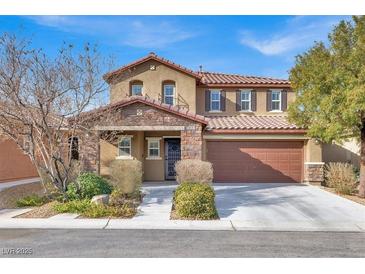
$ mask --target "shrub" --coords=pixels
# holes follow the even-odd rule
[[[112,191],[112,192],[109,198],[109,205],[114,206],[122,206],[126,204],[130,204],[137,205],[141,202],[142,196],[141,198],[141,193],[140,191],[136,191],[130,194],[126,194],[121,191],[120,189],[116,188]]]
[[[63,203],[58,203],[54,205],[54,210],[58,212],[59,213],[76,213],[81,214],[87,210],[91,205],[91,201],[86,199],[82,200],[75,200]]]
[[[118,207],[99,205],[94,204],[90,202],[91,201],[86,199],[84,200],[77,200],[71,201],[64,203],[58,203],[54,205],[53,209],[59,213],[75,213],[80,214],[85,217],[91,218],[112,217],[124,217],[128,218],[134,216],[136,212],[136,210],[133,206],[127,205],[122,206]]]
[[[187,182],[206,183],[211,183],[213,179],[213,171],[212,164],[209,162],[199,160],[192,159],[182,160],[177,162],[175,166],[177,182],[182,183]]]
[[[110,165],[110,174],[111,180],[113,185],[121,191],[126,194],[130,194],[140,190],[142,182],[142,163],[137,160],[113,160]]]
[[[177,216],[183,218],[200,219],[205,220],[210,219],[214,219],[218,218],[218,216],[215,205],[215,194],[213,189],[210,185],[198,183],[182,183],[176,190],[174,196],[174,204]]]
[[[352,165],[345,163],[329,163],[325,169],[325,184],[329,187],[334,188],[338,193],[345,194],[352,194],[355,188],[357,179]]]
[[[125,205],[118,207],[99,205],[92,204],[89,208],[81,214],[85,217],[91,218],[112,217],[121,217],[128,218],[132,217],[136,214],[136,210],[133,206]]]
[[[91,199],[93,196],[103,194],[111,194],[112,188],[105,179],[93,173],[84,173],[77,177],[76,183],[69,183],[67,190],[67,196],[69,200],[82,199]]]
[[[46,197],[42,197],[37,195],[29,195],[31,196],[27,196],[16,201],[17,208],[18,207],[25,207],[40,206],[48,202],[50,200]]]

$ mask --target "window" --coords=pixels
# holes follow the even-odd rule
[[[76,137],[71,137],[73,138],[69,138],[68,142],[70,147],[69,154],[70,152],[70,159],[73,160],[79,160],[79,155],[78,142],[78,138]]]
[[[271,110],[274,111],[280,111],[281,109],[281,91],[274,91],[274,89],[271,93]]]
[[[131,156],[131,136],[123,136],[120,140],[118,144],[119,156],[119,157],[124,158],[130,158]]]
[[[143,84],[141,83],[133,83],[131,86],[131,94],[132,96],[137,95],[141,96],[142,94]]]
[[[210,110],[213,111],[220,111],[221,109],[221,91],[219,90],[211,90],[210,99]]]
[[[243,90],[242,92],[241,90],[241,110],[244,111],[251,111],[251,91],[247,90]]]
[[[148,158],[155,158],[159,159],[160,157],[160,142],[161,138],[149,138],[147,139],[148,143]]]
[[[173,84],[164,84],[163,88],[164,96],[164,103],[171,105],[174,105],[175,91],[175,85]]]

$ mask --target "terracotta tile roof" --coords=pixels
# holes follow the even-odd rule
[[[157,100],[142,96],[131,96],[127,98],[112,104],[111,104],[83,113],[82,116],[87,116],[87,119],[92,118],[96,115],[109,110],[115,108],[126,106],[130,104],[137,103],[142,103],[169,112],[206,125],[208,124],[208,119],[205,117],[194,113],[184,108],[176,106],[169,105],[161,102]]]
[[[230,85],[228,84],[245,85],[285,85],[290,86],[290,82],[288,80],[280,79],[275,79],[266,77],[246,76],[234,74],[229,74],[209,72],[200,72],[198,73],[201,77],[200,83],[204,85],[225,84]]]
[[[190,75],[196,78],[200,79],[200,75],[192,70],[189,69],[162,57],[156,55],[156,54],[152,52],[146,56],[133,62],[123,66],[118,69],[105,74],[103,77],[107,82],[111,80],[112,78],[134,66],[141,64],[150,60],[154,60],[178,70]]]
[[[223,116],[219,117],[217,116],[209,118],[209,123],[206,129],[209,130],[250,130],[255,129],[253,130],[260,129],[268,130],[277,129],[283,129],[287,130],[292,129],[301,129],[294,124],[289,123],[285,116],[250,116],[241,115],[237,116]]]

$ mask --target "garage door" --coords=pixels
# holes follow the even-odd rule
[[[303,156],[303,142],[265,141],[207,141],[207,160],[212,162],[214,170],[214,178],[215,182],[236,182],[259,183],[282,182],[302,182]]]

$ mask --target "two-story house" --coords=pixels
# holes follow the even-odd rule
[[[110,162],[115,159],[137,159],[143,162],[144,181],[163,181],[175,178],[174,166],[176,161],[182,159],[200,159],[212,162],[214,170],[214,181],[219,182],[300,182],[307,181],[316,182],[321,181],[323,168],[321,144],[305,136],[306,131],[287,121],[286,112],[288,105],[296,98],[287,80],[190,70],[175,63],[151,53],[145,57],[106,74],[104,78],[110,87],[110,104],[105,107],[91,111],[87,115],[90,119],[95,135],[86,137],[80,141],[80,157],[89,169],[97,171],[103,175],[107,175]],[[107,132],[113,132],[115,136],[112,140],[103,138]],[[109,110],[110,115],[100,115]]]

